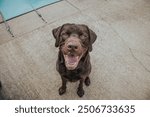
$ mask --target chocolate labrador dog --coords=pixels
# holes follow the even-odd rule
[[[65,93],[66,91],[66,85],[67,81],[73,82],[78,81],[80,81],[77,92],[78,96],[81,97],[84,95],[83,82],[87,86],[91,85],[90,84],[90,80],[89,75],[91,71],[91,66],[89,52],[93,51],[92,50],[92,45],[95,41],[97,37],[97,36],[92,30],[88,28],[88,26],[81,24],[65,24],[52,30],[53,35],[56,40],[55,45],[57,47],[59,47],[58,59],[57,60],[56,68],[60,75],[62,80],[62,85],[59,89],[59,94],[61,95]]]

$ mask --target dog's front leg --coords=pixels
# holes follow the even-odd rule
[[[66,86],[67,80],[63,77],[61,75],[62,81],[62,85],[59,89],[59,95],[61,95],[65,93],[66,91]]]
[[[86,86],[89,86],[91,83],[89,76],[87,77],[86,78],[84,82]]]
[[[78,87],[77,93],[79,97],[82,97],[84,95],[84,91],[83,86],[84,79],[81,79]]]

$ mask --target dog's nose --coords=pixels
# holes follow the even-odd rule
[[[68,49],[78,49],[78,46],[73,44],[68,44],[67,48],[68,46]]]

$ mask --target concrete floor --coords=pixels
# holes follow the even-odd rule
[[[8,22],[15,36],[13,39],[6,30],[4,24],[0,24],[0,77],[3,87],[0,94],[0,99],[150,99],[150,0],[63,0],[63,1],[44,7],[37,11],[42,14],[43,17],[48,23],[43,22],[34,11],[27,14],[8,21]],[[98,37],[93,46],[93,51],[91,52],[92,72],[90,76],[92,83],[90,87],[84,87],[85,91],[85,94],[83,98],[79,98],[76,93],[78,83],[68,83],[68,91],[62,96],[58,96],[58,89],[61,84],[61,80],[59,75],[55,69],[55,65],[58,51],[54,46],[55,41],[51,32],[53,28],[68,22],[73,23],[87,24],[91,29],[95,31]]]

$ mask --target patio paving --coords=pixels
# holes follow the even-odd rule
[[[8,21],[9,26],[10,26],[15,37],[13,37],[6,31],[4,23],[0,23],[0,80],[2,83],[3,87],[0,93],[0,99],[61,99],[65,100],[70,99],[139,99],[150,99],[150,26],[150,0],[63,0],[63,1],[41,8],[38,11],[43,17],[47,23],[43,22],[34,11],[16,18]],[[79,98],[76,93],[78,83],[68,83],[67,93],[59,97],[58,90],[61,84],[61,79],[55,67],[58,49],[54,47],[55,40],[51,34],[52,29],[65,23],[74,23],[85,24],[95,31],[98,37],[96,41],[93,45],[93,50],[91,53],[92,71],[90,75],[91,79],[91,85],[88,87],[84,86],[85,92],[84,98]]]

